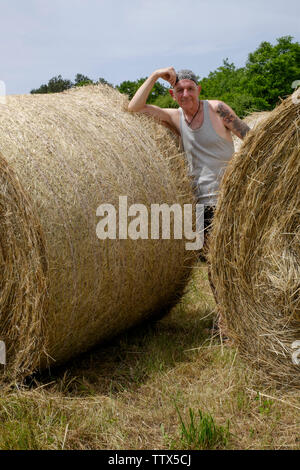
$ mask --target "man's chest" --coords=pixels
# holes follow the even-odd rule
[[[231,142],[232,140],[231,132],[225,127],[223,122],[221,118],[217,112],[209,105],[207,107],[205,113],[204,110],[203,101],[202,103],[201,110],[195,117],[191,123],[186,119],[183,112],[183,117],[186,123],[192,130],[196,130],[202,128],[204,124],[204,118],[206,122],[206,128],[213,130],[216,134],[225,139]],[[178,129],[180,133],[180,118],[178,113]]]

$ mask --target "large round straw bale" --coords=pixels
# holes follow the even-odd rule
[[[1,106],[0,121],[0,190],[1,225],[0,240],[1,286],[0,309],[0,339],[5,341],[7,349],[8,371],[27,374],[53,363],[60,363],[169,306],[177,299],[188,277],[194,253],[185,249],[185,240],[117,239],[100,240],[95,233],[99,218],[95,213],[99,204],[108,203],[119,209],[119,196],[128,196],[128,207],[134,203],[144,204],[149,210],[152,203],[181,204],[194,202],[189,181],[185,175],[185,164],[176,144],[167,130],[147,117],[130,114],[124,110],[127,99],[112,88],[100,85],[80,88],[59,94],[46,95],[8,96],[6,105]]]
[[[221,317],[221,327],[251,364],[265,372],[267,376],[281,384],[300,386],[300,367],[297,363],[300,358],[300,178],[300,100],[293,95],[284,101],[250,132],[239,152],[234,157],[225,174],[215,216],[210,249],[210,261],[212,265],[212,279],[215,286]]]

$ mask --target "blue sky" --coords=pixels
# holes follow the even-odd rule
[[[0,53],[1,59],[0,80],[5,81],[7,94],[28,93],[57,74],[74,81],[75,73],[82,73],[95,80],[102,77],[115,85],[127,79],[132,80],[148,75],[157,68],[172,66],[176,69],[190,68],[202,78],[222,64],[223,59],[227,57],[238,66],[243,66],[249,52],[255,50],[262,41],[276,42],[276,38],[289,34],[300,42],[300,0],[239,0],[49,0],[0,0]]]

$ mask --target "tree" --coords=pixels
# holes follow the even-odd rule
[[[95,82],[87,76],[80,73],[77,73],[73,84],[70,80],[63,79],[61,75],[59,75],[50,79],[47,85],[45,84],[41,85],[38,89],[34,89],[29,92],[33,94],[38,93],[49,93],[60,92],[68,89],[75,86],[77,87],[82,86],[101,83],[113,87],[113,85],[103,78],[101,76],[97,82]]]
[[[30,93],[34,94],[35,93],[50,93],[61,92],[70,88],[74,85],[73,84],[70,80],[66,79],[68,80],[63,79],[61,75],[57,75],[59,76],[54,77],[49,80],[48,85],[41,85],[41,87],[37,89],[33,89]]]
[[[39,94],[48,93],[48,85],[44,84],[42,85],[37,89],[33,89],[29,92],[32,94]]]
[[[141,78],[136,81],[125,81],[116,87],[121,93],[127,94],[129,99],[131,100],[140,86],[145,82],[146,78]],[[158,97],[168,95],[168,88],[159,82],[156,82],[152,90],[149,95],[147,102],[149,104],[154,103]]]
[[[88,77],[82,74],[78,73],[75,78],[75,86],[84,86],[86,85],[93,84],[93,81]]]
[[[202,85],[201,96],[202,99],[213,99],[226,102],[235,111],[238,116],[242,118],[250,112],[266,109],[267,105],[267,102],[252,95],[243,84],[245,81],[245,68],[236,68],[234,64],[229,62],[228,57],[223,61],[223,65],[217,68],[214,72],[210,72],[209,75],[201,80],[201,87]]]
[[[173,99],[169,93],[165,95],[159,95],[152,104],[153,104],[162,108],[177,108],[179,107],[177,102]]]
[[[245,69],[245,76],[244,85],[253,96],[261,98],[265,100],[269,109],[273,108],[278,103],[279,98],[283,98],[292,93],[292,82],[300,78],[300,44],[297,42],[292,43],[292,36],[285,36],[277,39],[277,44],[273,46],[268,42],[262,42],[258,48],[254,52],[249,54]]]
[[[275,107],[280,98],[284,98],[293,92],[292,86],[292,82],[300,78],[300,44],[297,42],[292,42],[293,38],[290,35],[277,39],[277,44],[273,45],[268,42],[262,42],[256,50],[248,55],[246,66],[238,69],[225,58],[222,66],[201,80],[202,89],[201,97],[205,99],[218,99],[229,104],[240,117],[243,117],[247,114],[253,111],[269,110]]]
[[[217,99],[226,93],[231,93],[238,85],[240,80],[243,73],[243,69],[236,69],[234,64],[229,62],[227,57],[223,62],[223,65],[219,67],[213,72],[209,73],[208,77],[202,79],[201,82],[202,89],[201,93],[203,97],[209,96],[211,100],[212,99]]]
[[[300,44],[293,41],[292,36],[284,36],[277,39],[277,44],[273,45],[267,41],[262,42],[256,50],[249,54],[245,67],[238,68],[226,58],[222,65],[201,80],[202,90],[200,95],[202,99],[217,99],[228,103],[241,118],[250,112],[271,109],[278,103],[279,99],[285,97],[293,92],[292,83],[300,79]],[[74,85],[70,80],[64,80],[60,75],[49,80],[47,85],[43,84],[37,89],[32,90],[31,93],[46,93],[59,92],[74,86],[81,86],[94,83],[90,78],[82,74],[76,74]],[[169,94],[169,88],[158,81],[154,86],[148,98],[147,103],[157,105],[161,107],[178,107]],[[135,81],[124,81],[116,87],[121,93],[125,93],[131,99],[141,85],[145,82],[146,78],[141,78]],[[114,87],[101,76],[97,82]]]
[[[107,80],[102,77],[100,77],[96,83],[97,84],[102,84],[107,85],[113,88],[114,88],[113,84],[109,83]]]

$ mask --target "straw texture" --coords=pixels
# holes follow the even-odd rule
[[[75,355],[166,308],[177,300],[187,280],[195,253],[185,250],[185,240],[119,240],[99,240],[96,235],[97,218],[96,209],[100,204],[109,203],[118,208],[119,196],[128,196],[128,206],[134,203],[144,204],[149,208],[152,203],[192,203],[193,198],[183,158],[169,132],[151,119],[125,112],[127,98],[109,87],[101,85],[80,88],[54,95],[9,96],[0,113],[0,207],[1,211],[0,254],[1,272],[0,287],[0,333],[7,346],[7,371],[11,374],[27,374],[52,364],[64,361]]]
[[[296,352],[292,346],[294,342],[300,340],[300,242],[300,99],[296,100],[295,94],[284,101],[250,132],[239,152],[234,157],[226,172],[214,221],[210,250],[210,261],[212,265],[212,278],[215,285],[221,316],[221,327],[251,364],[264,372],[266,377],[282,385],[300,387],[300,366],[293,363],[293,356]]]

